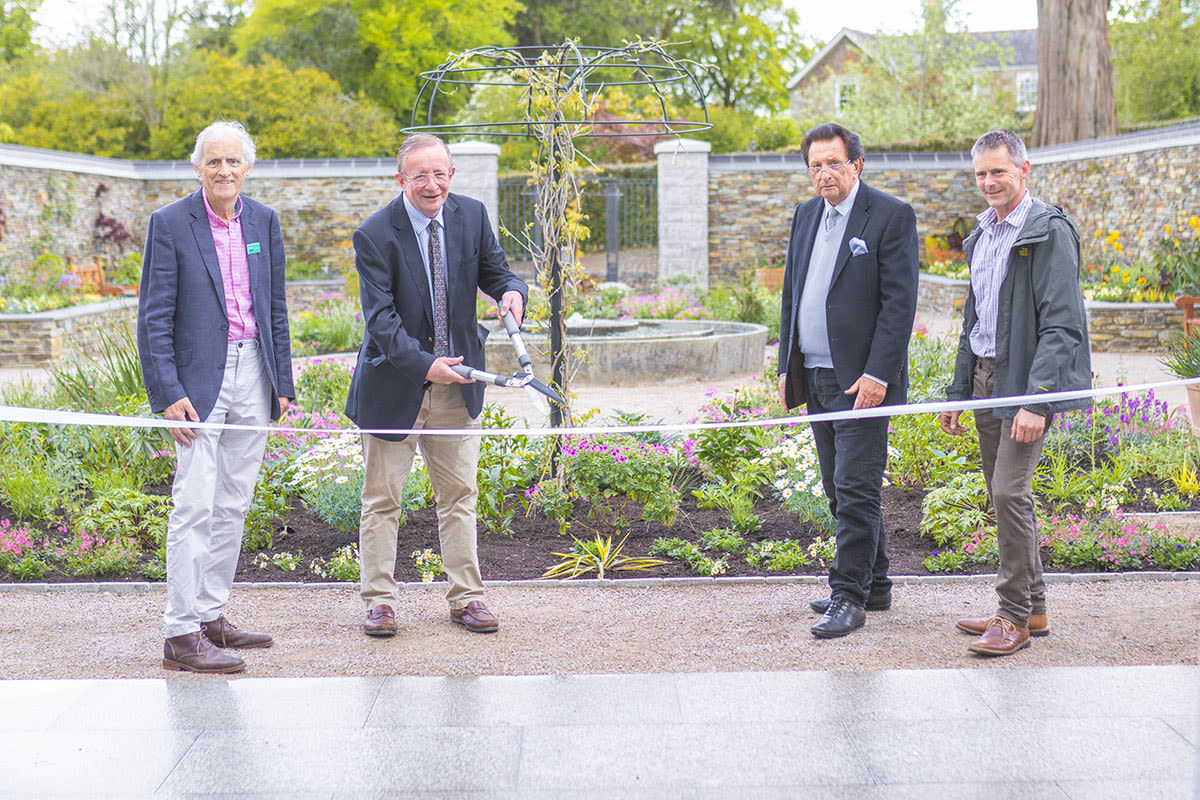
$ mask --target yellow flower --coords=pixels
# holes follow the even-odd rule
[[[1196,228],[1200,227],[1200,216],[1194,215],[1189,218],[1188,222],[1191,227]]]
[[[1166,235],[1170,235],[1172,231],[1171,225],[1167,223],[1164,227]]]
[[[1113,242],[1113,247],[1114,251],[1119,253],[1123,251],[1122,245],[1119,241]]]

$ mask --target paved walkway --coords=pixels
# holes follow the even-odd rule
[[[606,675],[448,678],[426,677],[29,681],[0,682],[0,797],[22,797],[455,798],[870,798],[1106,799],[1193,797],[1198,722],[1196,666],[1106,668]]]

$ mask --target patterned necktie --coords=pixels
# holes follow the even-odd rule
[[[840,216],[840,212],[835,208],[830,208],[826,218],[826,233],[831,233],[836,226],[838,217]]]
[[[447,293],[443,254],[437,220],[431,220],[428,227],[429,235],[429,264],[432,277],[434,337],[434,357],[450,356],[448,328],[448,315]]]

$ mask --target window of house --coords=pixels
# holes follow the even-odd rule
[[[851,79],[840,79],[835,86],[835,96],[834,100],[835,110],[839,114],[849,107],[853,102],[857,94],[858,88],[858,84],[857,80]]]
[[[1030,112],[1036,110],[1037,100],[1038,73],[1034,71],[1018,72],[1015,79],[1016,83],[1015,87],[1016,109],[1021,112]]]

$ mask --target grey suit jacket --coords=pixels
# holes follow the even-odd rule
[[[138,349],[151,408],[157,412],[187,396],[203,422],[214,407],[224,375],[229,326],[223,282],[201,189],[154,212],[150,217],[144,253],[137,322]],[[242,195],[241,226],[246,245],[259,244],[258,252],[247,255],[252,303],[263,358],[272,388],[272,420],[280,416],[279,397],[294,398],[285,285],[285,255],[280,223],[273,209]]]

